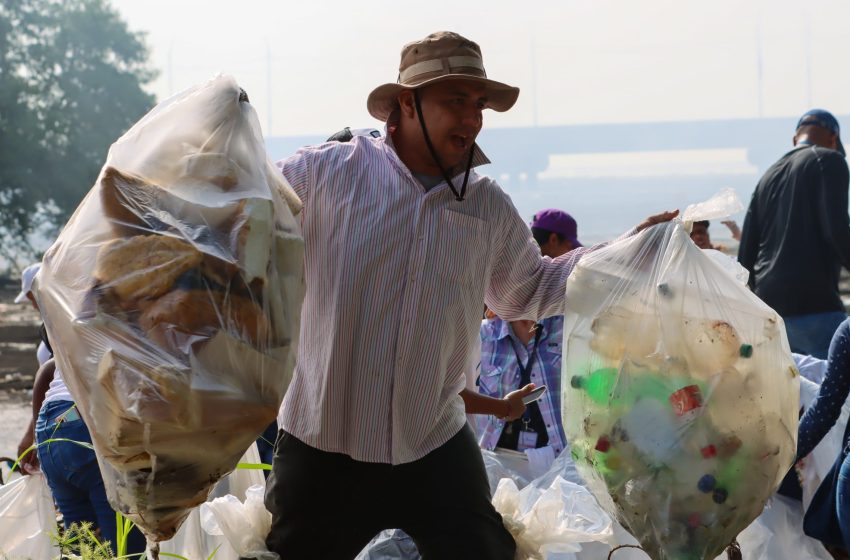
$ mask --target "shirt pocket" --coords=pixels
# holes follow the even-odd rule
[[[487,238],[487,224],[485,220],[469,215],[446,209],[442,209],[437,222],[437,229],[435,236],[433,266],[438,277],[453,284],[459,284],[469,287],[482,287],[487,262],[489,242]]]
[[[503,398],[502,389],[502,379],[505,369],[501,367],[492,367],[486,368],[482,366],[478,381],[478,391],[480,394],[496,398]]]

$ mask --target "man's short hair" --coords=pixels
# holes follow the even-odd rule
[[[699,220],[701,221],[697,221],[693,222],[693,226],[701,225],[708,229],[710,225],[710,221],[708,220]]]
[[[542,228],[536,227],[530,227],[531,231],[534,238],[538,245],[542,247],[546,243],[548,242],[550,238],[553,233],[556,235],[559,242],[563,242],[566,238],[565,236],[557,232],[553,232]]]

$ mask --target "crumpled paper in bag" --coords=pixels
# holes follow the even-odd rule
[[[205,501],[214,483],[233,469],[246,449],[276,416],[293,370],[304,290],[303,241],[296,217],[301,202],[268,158],[256,113],[233,78],[220,76],[162,102],[112,145],[100,176],[44,258],[35,291],[55,354],[67,385],[91,434],[111,505],[135,521],[152,542],[171,538],[192,508]]]
[[[600,504],[633,534],[652,558],[659,560],[702,560],[715,557],[758,515],[792,463],[796,446],[799,383],[781,318],[755,296],[730,271],[694,245],[680,219],[648,229],[585,256],[568,279],[564,333],[563,419],[575,462]],[[690,212],[689,220],[703,219],[699,213]],[[717,218],[717,205],[708,205]]]

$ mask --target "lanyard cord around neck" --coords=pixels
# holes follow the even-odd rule
[[[420,89],[414,89],[414,99],[419,121],[427,147],[435,163],[436,163],[457,201],[463,201],[465,196],[469,177],[472,165],[475,143],[471,146],[465,174],[460,192],[457,191],[450,177],[448,172],[443,165],[434,147],[427,131],[421,106],[420,93]]]
[[[519,354],[516,343],[512,337],[509,337],[513,349],[520,369],[520,384],[519,389],[530,383],[530,373],[537,355],[538,351],[539,342],[542,336],[543,330],[543,326],[537,322],[534,327],[535,330],[534,339],[531,352],[529,353],[527,362],[523,365],[522,361]],[[532,406],[539,406],[536,402],[526,406],[525,411],[519,420],[527,427],[531,420],[531,410]]]
[[[515,354],[520,371],[520,389],[529,383],[530,383],[530,373],[538,352],[539,342],[542,336],[543,330],[542,325],[538,323],[534,327],[535,332],[534,336],[534,340],[531,352],[529,354],[527,362],[523,364],[518,351],[516,343],[513,338],[510,338],[511,344]]]

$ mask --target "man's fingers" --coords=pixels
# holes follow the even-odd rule
[[[669,221],[675,218],[679,214],[679,210],[678,209],[671,211],[666,211],[660,214],[650,217],[650,221],[653,225]]]
[[[523,396],[533,391],[536,387],[537,386],[533,383],[529,383],[520,389],[520,392]]]

